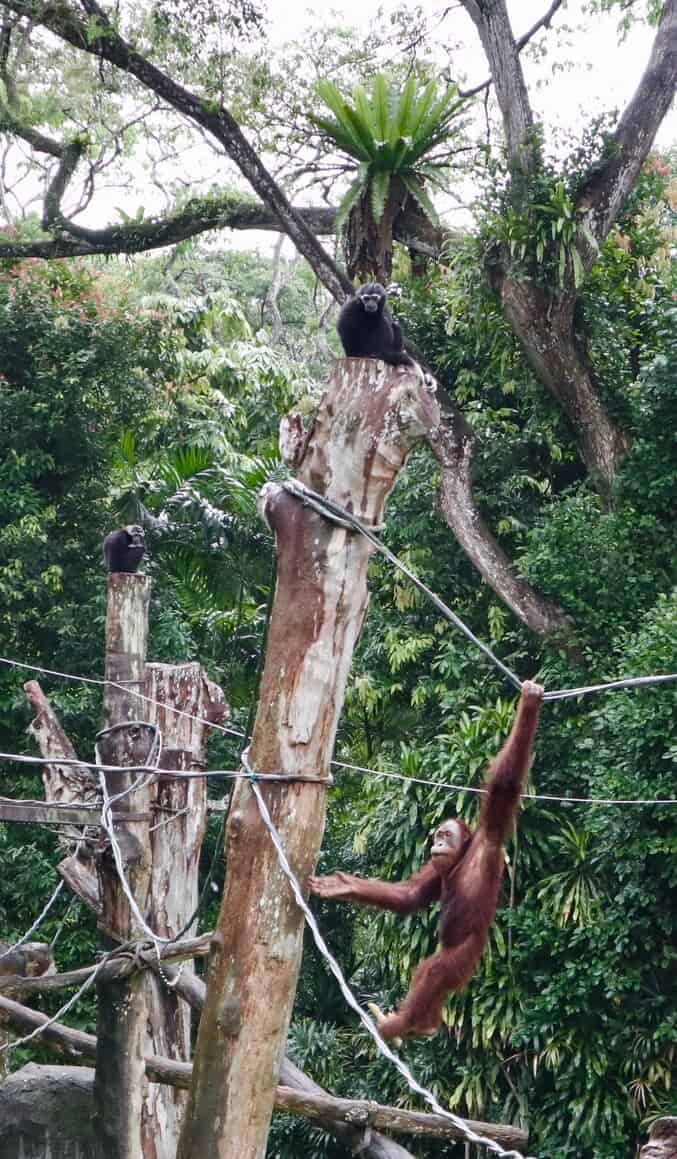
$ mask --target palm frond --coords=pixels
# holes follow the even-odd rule
[[[417,86],[413,76],[409,76],[400,95],[399,103],[392,121],[391,134],[391,143],[395,143],[398,139],[410,137],[412,130],[412,122],[416,107]]]
[[[334,227],[336,234],[340,233],[351,211],[361,196],[365,191],[367,183],[367,179],[363,172],[353,181],[342,199],[337,211],[335,219]]]
[[[390,103],[390,94],[388,85],[385,76],[379,72],[373,79],[372,102],[377,133],[377,141],[385,145],[389,137]]]

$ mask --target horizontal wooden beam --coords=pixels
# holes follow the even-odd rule
[[[421,1137],[464,1139],[463,1132],[443,1116],[382,1105],[365,1100],[339,1099],[327,1094],[306,1093],[284,1086],[277,1086],[274,1108],[315,1121],[324,1120],[329,1116],[336,1121]],[[93,1059],[96,1053],[96,1039],[94,1035],[55,1023],[45,1028],[43,1041],[61,1054],[76,1060]],[[151,1080],[185,1088],[189,1087],[192,1069],[191,1064],[149,1055],[145,1060],[147,1075]],[[22,1032],[28,1032],[49,1022],[47,1016],[6,998],[0,998],[0,1024],[11,1026]],[[524,1150],[529,1134],[517,1126],[467,1121],[473,1131],[492,1138],[504,1146]]]
[[[0,821],[37,824],[76,825],[101,825],[101,808],[96,804],[65,804],[49,803],[39,800],[18,800],[0,797]],[[113,814],[113,820],[152,820],[152,815],[118,811]]]

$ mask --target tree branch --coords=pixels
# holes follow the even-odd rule
[[[372,1131],[370,1140],[365,1139],[365,1128],[372,1127],[414,1135],[421,1138],[432,1137],[463,1139],[463,1134],[453,1123],[441,1116],[386,1106],[364,1100],[338,1099],[324,1091],[309,1079],[309,1089],[285,1084],[276,1087],[275,1108],[307,1118],[354,1146],[361,1144],[360,1153],[373,1159],[413,1159],[408,1152]],[[96,1055],[96,1036],[56,1023],[46,1029],[43,1039],[59,1054],[78,1059],[93,1059]],[[148,1079],[187,1089],[190,1085],[192,1065],[151,1054],[145,1058]],[[0,1021],[23,1032],[29,1032],[48,1022],[47,1016],[6,998],[0,998]],[[517,1126],[469,1121],[471,1128],[478,1133],[490,1136],[506,1147],[526,1148],[528,1134]],[[305,1080],[306,1076],[291,1063],[289,1077],[293,1080],[295,1071]]]
[[[460,0],[476,26],[486,54],[502,115],[509,166],[514,180],[522,178],[534,169],[537,159],[537,145],[534,134],[533,117],[519,57],[519,50],[511,29],[505,0]]]
[[[255,191],[279,219],[278,228],[287,232],[299,251],[306,259],[322,283],[340,302],[352,292],[352,284],[346,274],[336,265],[307,224],[296,212],[277,183],[265,167],[230,112],[185,88],[131,47],[116,30],[103,11],[90,0],[83,0],[84,5],[94,18],[90,24],[81,21],[72,10],[58,3],[40,3],[29,0],[5,0],[6,6],[18,15],[32,19],[75,48],[108,62],[137,79],[145,87],[160,96],[179,112],[206,130],[221,144]]]
[[[574,623],[559,606],[540,595],[526,580],[519,576],[513,564],[495,539],[482,517],[473,494],[472,471],[473,436],[463,416],[447,397],[441,396],[442,423],[428,440],[441,470],[441,508],[446,520],[461,546],[473,564],[499,597],[528,628],[543,637],[549,637],[573,646]]]
[[[635,183],[659,127],[673,100],[677,83],[677,0],[665,0],[662,16],[653,44],[649,61],[635,93],[623,113],[610,143],[608,161],[592,175],[577,198],[577,208],[587,216],[589,228],[599,244],[604,240],[611,226],[620,213]],[[582,255],[589,269],[596,259],[597,253],[593,250]]]
[[[515,43],[517,51],[521,51],[541,28],[550,26],[553,17],[562,4],[564,0],[553,0],[548,9],[541,18],[532,25]],[[483,82],[467,90],[459,90],[459,96],[468,98],[486,90],[493,84],[493,78],[489,77]],[[471,7],[478,11],[477,6],[470,0],[465,6],[470,15]]]

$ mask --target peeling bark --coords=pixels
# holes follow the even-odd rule
[[[217,1159],[263,1159],[273,1106],[275,1083],[283,1055],[301,954],[303,921],[283,875],[248,783],[241,781],[235,787],[227,832],[228,874],[209,966],[207,999],[196,1047],[190,1104],[177,1159],[209,1154]],[[369,543],[312,512],[276,485],[267,485],[262,496],[264,513],[277,538],[278,575],[250,760],[257,772],[326,777],[352,655],[366,610]],[[418,373],[403,372],[369,359],[342,359],[318,410],[312,435],[298,473],[299,480],[374,524],[381,521],[385,501],[413,445],[436,422],[437,404]],[[303,881],[315,866],[323,831],[326,789],[316,784],[263,784],[267,805],[297,876]]]
[[[160,936],[172,936],[182,931],[197,909],[199,860],[206,822],[207,790],[206,779],[159,778],[152,801],[154,820],[149,834],[152,869],[149,904],[153,927]],[[154,703],[146,705],[150,722],[157,723],[164,741],[160,768],[201,772],[206,766],[206,738],[209,722],[221,722],[229,716],[222,690],[205,676],[198,662],[178,666],[147,664],[144,693]],[[169,988],[158,973],[147,972],[148,1002],[147,1030],[144,1053],[187,1064],[191,1058],[190,1009],[174,989]],[[186,1090],[150,1083],[143,1100],[143,1159],[173,1159],[187,1102]],[[186,961],[182,970],[186,975],[193,972],[193,964]]]

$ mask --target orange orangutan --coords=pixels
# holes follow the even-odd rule
[[[351,901],[407,914],[440,899],[440,948],[416,968],[408,994],[397,1011],[385,1016],[376,1008],[381,1035],[386,1038],[434,1034],[439,1028],[446,995],[463,987],[473,974],[481,956],[496,909],[504,864],[503,844],[512,827],[529,765],[543,694],[542,686],[529,681],[524,683],[510,736],[491,764],[479,820],[473,832],[461,818],[444,820],[434,833],[430,860],[409,879],[396,883],[363,879],[342,871],[309,880],[310,892],[324,898]]]

